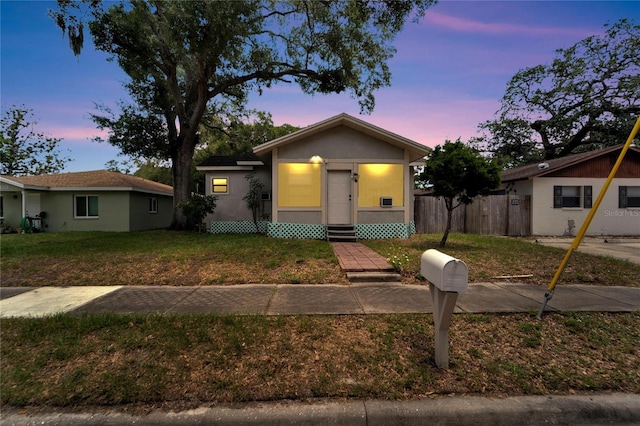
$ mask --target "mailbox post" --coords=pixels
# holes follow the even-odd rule
[[[459,293],[468,291],[468,268],[464,262],[436,250],[431,249],[424,252],[421,257],[421,274],[428,280],[432,299],[435,328],[435,357],[436,365],[440,368],[448,368],[448,349],[449,345],[448,334],[451,318]]]

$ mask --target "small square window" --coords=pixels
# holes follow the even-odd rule
[[[212,192],[215,194],[224,194],[228,193],[228,178],[223,178],[217,177],[212,179]]]
[[[75,196],[74,199],[75,208],[74,209],[76,218],[98,218],[98,196]]]

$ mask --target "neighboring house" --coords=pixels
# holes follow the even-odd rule
[[[48,232],[67,231],[134,231],[168,227],[172,221],[173,205],[173,187],[138,177],[105,170],[95,171],[19,177],[0,176],[1,204],[3,226],[17,228],[23,217],[31,217],[35,228]]]
[[[596,200],[606,180],[622,149],[623,145],[569,156],[507,170],[502,173],[502,183],[507,192],[531,197],[531,234],[536,235],[576,235]],[[586,235],[601,235],[636,236],[640,235],[640,148],[632,146],[627,152],[623,161],[588,229]]]
[[[262,225],[269,235],[277,237],[310,238],[325,239],[329,225],[342,225],[353,228],[358,238],[377,238],[408,237],[413,231],[413,208],[414,162],[424,163],[424,157],[431,151],[428,147],[345,114],[341,114],[321,122],[258,146],[252,152],[239,157],[212,157],[197,166],[198,170],[206,171],[206,194],[219,195],[216,210],[210,218],[212,232],[254,232],[251,213],[243,199],[249,188],[246,175],[254,172],[264,186],[262,215],[266,220]]]

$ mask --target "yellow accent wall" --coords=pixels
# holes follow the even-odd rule
[[[404,168],[403,164],[358,164],[358,171],[359,176],[358,187],[358,207],[380,207],[380,197],[393,197],[393,207],[400,207],[404,206]]]
[[[280,163],[278,166],[278,207],[321,207],[321,164],[297,163]]]

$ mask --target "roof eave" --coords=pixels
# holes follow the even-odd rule
[[[252,171],[254,168],[254,166],[243,166],[237,165],[239,166],[196,166],[196,170],[201,171]]]

